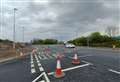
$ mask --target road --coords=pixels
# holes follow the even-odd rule
[[[0,82],[120,82],[120,52],[115,50],[102,48],[91,48],[81,47],[77,47],[75,52],[73,49],[64,48],[64,46],[62,45],[35,45],[34,48],[37,48],[37,53],[33,55],[31,54],[29,54],[26,58],[17,60],[13,60],[8,62],[2,63],[0,65]],[[61,60],[61,64],[62,70],[65,74],[65,76],[59,79],[54,77],[54,72],[56,68],[56,60],[57,54],[59,54],[62,56]],[[80,64],[78,65],[73,65],[71,62],[73,57],[75,53],[77,54],[80,60]]]

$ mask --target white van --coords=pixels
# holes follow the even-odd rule
[[[65,47],[68,48],[75,48],[75,45],[74,44],[70,44],[69,43],[65,44]]]

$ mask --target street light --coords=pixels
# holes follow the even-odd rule
[[[23,34],[22,33],[23,36],[23,43],[24,41],[24,27],[22,27],[23,29],[22,28]]]
[[[16,31],[15,29],[16,23],[15,25],[16,21],[15,17],[16,11],[19,9],[15,8],[14,9],[14,20],[13,24],[14,22],[13,27],[13,47],[15,50],[15,44],[16,38],[15,40],[16,35],[15,37],[16,32],[15,34]]]

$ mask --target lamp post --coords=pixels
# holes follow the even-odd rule
[[[23,34],[22,33],[23,36],[23,43],[24,41],[24,27],[22,27],[23,29],[22,28]]]
[[[16,30],[16,27],[15,29],[16,25],[16,19],[15,15],[17,10],[19,9],[15,8],[14,9],[14,20],[13,24],[14,22],[13,27],[13,47],[15,50],[15,44],[16,38],[15,40],[16,35],[15,37],[16,32],[15,34]]]

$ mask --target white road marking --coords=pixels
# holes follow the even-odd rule
[[[62,70],[63,72],[68,71],[79,68],[91,65],[92,64],[87,63],[87,64],[77,66],[68,68]],[[52,72],[48,73],[48,75],[53,75],[54,73],[55,72]]]
[[[46,80],[46,82],[50,82],[49,78],[48,77],[44,71],[44,76]]]
[[[46,81],[46,82],[50,82],[50,81],[45,72],[44,72],[40,74],[37,78],[32,81],[32,82],[36,82],[40,77],[44,76]]]
[[[48,59],[45,55],[41,55],[45,58],[43,59]]]
[[[45,55],[52,59],[53,57],[49,54]]]
[[[44,72],[40,74],[37,78],[32,81],[32,82],[36,82],[42,75],[43,77]]]
[[[40,71],[44,71],[43,67],[40,67],[39,69]]]
[[[77,56],[80,57],[85,57],[94,56],[92,55],[86,55],[82,56]]]
[[[40,63],[38,59],[37,62],[38,63]]]
[[[43,81],[38,81],[41,82],[45,82],[45,80],[41,80]]]
[[[82,62],[87,63],[91,65],[94,65],[91,63],[83,60]]]
[[[31,71],[31,73],[35,73],[36,72],[34,68],[32,68]]]
[[[56,58],[57,58],[57,55],[55,54],[51,54]]]
[[[39,68],[41,65],[39,62],[38,64]]]
[[[38,64],[39,62],[37,55],[35,55],[35,57]]]
[[[43,59],[39,56],[41,55],[37,56],[41,59]]]
[[[35,67],[34,66],[34,64],[31,64],[31,68]]]
[[[39,56],[41,53],[42,52],[38,52]]]
[[[31,53],[31,61],[33,61],[33,57]]]
[[[36,71],[34,67],[33,59],[33,55],[31,53],[31,73],[35,73]]]
[[[31,61],[31,64],[33,64],[33,61]]]
[[[120,74],[120,72],[117,71],[112,69],[107,69],[110,71],[117,74]]]

